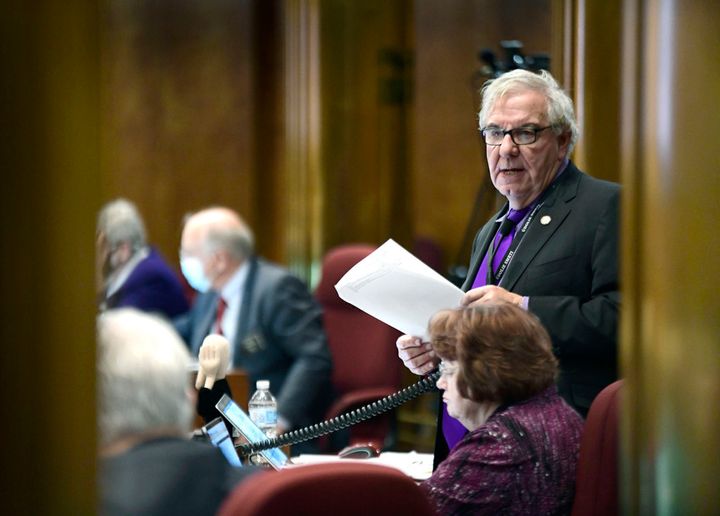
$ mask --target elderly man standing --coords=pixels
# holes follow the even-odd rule
[[[560,362],[559,393],[584,416],[598,391],[616,379],[617,337],[620,298],[618,274],[618,214],[620,194],[619,185],[589,177],[568,160],[578,136],[572,101],[549,73],[514,70],[486,83],[479,118],[480,130],[486,145],[486,156],[493,185],[507,200],[506,205],[479,230],[474,241],[463,304],[469,306],[490,303],[513,303],[535,314],[547,329],[552,339],[553,350]],[[400,358],[416,374],[425,374],[437,366],[438,361],[429,344],[411,336],[402,336],[397,343]],[[465,429],[443,409],[440,425],[445,438],[437,441],[436,462],[465,435]]]
[[[255,256],[253,236],[250,229],[235,211],[222,207],[213,207],[197,212],[188,218],[182,233],[180,262],[182,271],[191,286],[200,292],[190,312],[174,320],[175,326],[195,356],[206,334],[215,333],[224,335],[231,343],[231,364],[247,371],[253,386],[258,379],[268,379],[278,402],[278,431],[282,432],[319,421],[332,398],[331,378],[332,362],[323,327],[321,309],[303,282],[283,268]]]
[[[189,308],[180,279],[175,271],[169,266],[158,252],[147,245],[145,225],[135,205],[126,199],[117,199],[105,205],[98,214],[96,251],[98,262],[97,266],[100,310],[123,307],[133,307],[143,311],[157,313],[170,318],[186,312]]]

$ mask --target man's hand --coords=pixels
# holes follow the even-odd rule
[[[514,304],[518,306],[522,306],[522,301],[523,297],[517,294],[508,291],[500,287],[492,285],[488,285],[472,289],[466,292],[461,302],[461,306],[472,306],[482,304],[493,303],[497,304],[504,303]]]
[[[195,386],[197,390],[203,386],[211,390],[216,380],[224,378],[227,371],[229,360],[229,341],[223,336],[215,334],[211,334],[205,338],[199,352],[199,366]]]
[[[434,352],[430,343],[428,342],[423,343],[420,338],[408,335],[403,335],[397,339],[396,344],[398,351],[398,355],[408,369],[415,374],[420,375],[427,374],[435,368],[439,362],[439,359]]]

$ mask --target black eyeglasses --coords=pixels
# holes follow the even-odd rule
[[[448,377],[455,373],[457,369],[457,366],[450,366],[446,363],[442,361],[441,361],[438,367],[441,376],[448,376]]]
[[[525,145],[534,143],[537,139],[537,133],[554,126],[550,125],[545,127],[527,126],[520,127],[507,130],[492,126],[481,129],[481,133],[486,145],[495,146],[500,146],[504,139],[505,135],[509,134],[514,144],[519,145]]]

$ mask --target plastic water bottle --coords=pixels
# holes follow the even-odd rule
[[[271,383],[267,380],[258,380],[256,383],[256,391],[249,400],[248,409],[249,407],[249,416],[254,423],[263,431],[268,438],[274,438],[277,434],[276,428],[277,424],[277,404],[276,400],[269,389]]]

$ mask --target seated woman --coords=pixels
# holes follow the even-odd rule
[[[583,420],[556,392],[557,361],[552,352],[549,335],[535,316],[513,305],[503,304],[472,307],[441,311],[432,318],[429,329],[433,349],[442,360],[440,367],[442,374],[436,385],[442,390],[449,414],[459,420],[470,431],[450,452],[448,456],[421,486],[435,503],[439,514],[565,514],[570,512],[574,495],[575,473]]]

